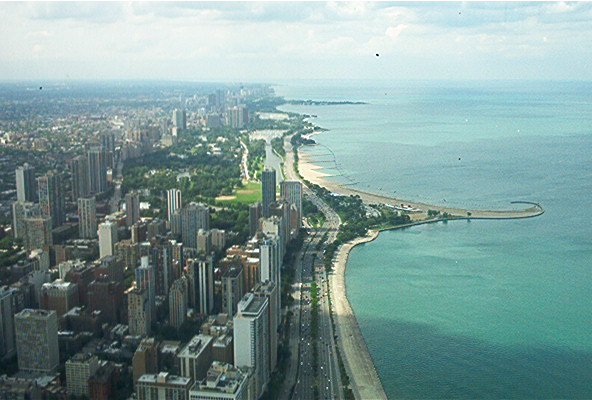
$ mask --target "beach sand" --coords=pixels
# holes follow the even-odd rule
[[[388,399],[385,393],[355,316],[346,295],[345,272],[349,251],[358,244],[374,240],[378,235],[378,231],[372,231],[365,237],[359,238],[340,247],[336,257],[334,275],[329,279],[332,296],[333,312],[336,318],[336,327],[337,345],[339,346],[347,373],[350,378],[350,385],[357,399]]]
[[[354,313],[347,297],[345,278],[347,260],[351,249],[357,245],[374,240],[378,236],[379,231],[371,231],[364,237],[358,238],[341,246],[338,251],[334,261],[335,268],[330,280],[330,288],[332,295],[333,312],[335,316],[337,341],[347,373],[350,379],[350,385],[357,399],[387,399],[381,382]],[[300,152],[298,166],[301,176],[309,182],[322,186],[334,193],[342,195],[359,195],[366,204],[384,204],[397,205],[404,204],[424,211],[410,214],[412,223],[405,226],[436,222],[436,219],[425,221],[427,217],[427,210],[435,210],[461,218],[486,219],[525,218],[541,215],[544,211],[540,206],[532,206],[523,210],[494,211],[486,210],[475,210],[438,206],[398,199],[365,192],[343,186],[330,180],[326,179],[329,175],[321,171],[322,167],[317,166],[307,155]]]

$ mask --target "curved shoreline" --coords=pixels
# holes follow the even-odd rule
[[[328,175],[318,171],[321,167],[315,165],[299,152],[298,163],[298,170],[303,178],[313,183],[324,187],[334,193],[341,195],[357,195],[367,204],[398,204],[403,203],[412,207],[422,209],[423,212],[410,214],[413,222],[402,225],[370,230],[366,236],[357,238],[340,246],[334,259],[334,267],[333,277],[329,280],[333,303],[333,312],[336,319],[335,328],[336,342],[343,359],[344,366],[350,379],[350,386],[356,399],[388,399],[354,312],[347,296],[347,287],[345,281],[345,273],[350,252],[355,247],[361,244],[370,242],[376,239],[381,231],[407,228],[413,226],[452,220],[489,219],[512,219],[531,218],[544,214],[544,208],[537,203],[524,201],[512,201],[511,204],[528,204],[532,206],[522,210],[475,210],[429,205],[424,203],[412,202],[349,188],[324,178]],[[449,214],[449,217],[427,219],[427,210],[434,210]]]

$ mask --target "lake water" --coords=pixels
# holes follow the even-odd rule
[[[321,145],[305,149],[338,181],[365,190],[435,204],[488,209],[511,208],[510,201],[533,201],[541,203],[547,212],[533,219],[494,221],[453,221],[382,233],[376,241],[353,249],[345,276],[349,298],[389,398],[592,398],[592,226],[588,218],[592,205],[592,82],[466,82],[440,81],[384,82],[289,82],[276,86],[276,93],[291,99],[369,102],[364,105],[306,106],[281,106],[283,110],[316,115],[314,123],[330,130],[314,137]]]

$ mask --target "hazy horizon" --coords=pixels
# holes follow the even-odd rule
[[[187,82],[280,82],[284,80],[340,79],[363,80],[397,79],[438,80],[497,80],[520,79],[547,80],[592,80],[592,25],[592,4],[555,2],[374,2],[364,3],[330,2],[4,2],[0,4],[0,15],[3,21],[0,31],[0,77],[1,81],[32,80],[151,80]]]

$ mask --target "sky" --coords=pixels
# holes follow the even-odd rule
[[[592,80],[592,3],[534,2],[277,2],[0,2],[0,80],[41,79],[149,79],[203,81],[253,81],[266,82],[297,79],[541,79]]]

